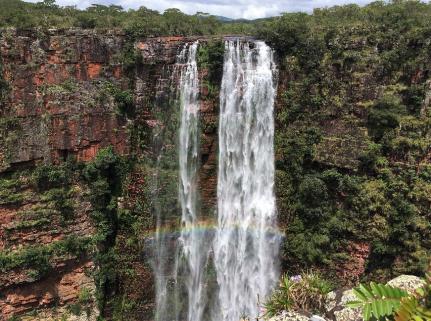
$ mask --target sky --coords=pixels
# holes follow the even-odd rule
[[[81,1],[65,0],[57,0],[56,3],[60,5],[75,5],[79,8],[83,9],[94,3],[108,5],[112,4],[121,6],[126,9],[136,9],[142,6],[162,12],[168,8],[177,8],[188,14],[193,14],[199,11],[231,18],[239,18],[252,19],[261,18],[278,15],[283,12],[292,12],[299,11],[310,12],[315,8],[319,8],[350,3],[355,3],[359,5],[364,5],[372,1],[366,0],[271,0],[193,0],[99,0],[85,0]],[[29,0],[32,2],[38,2],[42,0]]]

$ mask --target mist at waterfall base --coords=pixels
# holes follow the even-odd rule
[[[178,55],[173,74],[178,73],[177,97],[176,101],[180,108],[178,136],[178,202],[181,207],[177,217],[181,219],[181,225],[175,234],[163,219],[163,208],[159,208],[157,215],[155,279],[156,287],[156,321],[237,321],[246,317],[253,321],[261,316],[261,305],[279,280],[277,258],[281,236],[277,228],[274,190],[274,151],[273,142],[274,126],[273,111],[276,92],[276,69],[272,51],[265,43],[258,41],[252,42],[236,40],[225,42],[223,73],[220,94],[218,178],[217,185],[217,213],[204,213],[200,210],[199,193],[199,145],[200,141],[199,120],[199,78],[197,62],[198,42],[186,45]]]

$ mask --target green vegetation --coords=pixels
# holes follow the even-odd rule
[[[197,62],[199,69],[205,68],[204,69],[208,70],[208,79],[211,84],[218,84],[221,82],[221,78],[223,69],[224,49],[224,43],[219,40],[215,41],[211,41],[199,45],[197,55]]]
[[[16,268],[26,268],[32,270],[31,276],[37,279],[43,277],[51,269],[55,259],[60,257],[71,256],[79,257],[86,254],[90,247],[91,243],[91,238],[81,237],[77,237],[72,235],[62,240],[46,245],[28,246],[22,249],[14,251],[9,251],[5,250],[0,252],[0,271],[4,273]]]
[[[78,296],[78,301],[75,303],[70,304],[67,306],[67,310],[72,314],[76,316],[79,316],[84,311],[88,317],[90,316],[92,307],[91,305],[92,303],[92,295],[91,291],[87,288],[84,287],[80,289]]]
[[[274,316],[283,311],[306,311],[310,313],[325,313],[325,303],[326,295],[333,289],[333,285],[316,272],[307,272],[303,274],[290,277],[287,274],[283,276],[280,282],[279,288],[275,290],[269,300],[264,304],[265,310],[265,316],[270,317]]]
[[[18,0],[1,0],[0,27],[37,28],[69,28],[76,27],[90,29],[122,28],[133,38],[140,37],[170,35],[202,35],[222,33],[250,33],[254,27],[250,22],[233,22],[223,23],[215,17],[205,13],[199,12],[194,15],[187,15],[174,8],[165,10],[163,14],[143,7],[136,10],[124,10],[121,6],[94,4],[84,10],[80,10],[73,6],[60,7],[53,0],[46,0],[36,3],[29,3]]]
[[[366,6],[349,5],[315,10],[313,14],[287,13],[277,17],[249,22],[223,23],[205,14],[187,15],[175,9],[168,9],[163,14],[144,8],[126,11],[118,6],[91,5],[87,10],[58,6],[50,0],[34,4],[15,0],[1,0],[0,27],[35,28],[118,28],[126,31],[126,41],[118,58],[131,81],[141,58],[134,49],[134,41],[140,37],[166,35],[251,34],[268,42],[276,51],[280,79],[276,116],[276,190],[280,225],[286,234],[282,249],[282,269],[299,274],[311,269],[320,273],[305,273],[298,282],[284,277],[278,290],[267,304],[268,316],[281,309],[321,311],[324,297],[331,288],[326,278],[343,284],[372,279],[383,281],[402,273],[422,275],[431,252],[430,208],[431,204],[431,167],[429,163],[431,134],[431,109],[423,102],[429,90],[431,55],[431,5],[415,1],[374,2]],[[144,236],[154,225],[154,213],[163,210],[162,223],[178,224],[178,176],[177,151],[178,109],[174,102],[174,88],[165,88],[169,97],[147,97],[146,105],[153,113],[156,125],[148,126],[146,117],[137,117],[131,87],[98,81],[99,103],[115,104],[119,115],[134,119],[131,129],[131,166],[111,148],[102,149],[93,161],[75,167],[41,165],[31,174],[32,184],[22,177],[4,175],[0,180],[0,206],[18,206],[29,198],[26,188],[37,190],[42,206],[21,214],[26,218],[7,230],[39,228],[60,211],[67,222],[71,218],[75,207],[73,184],[78,184],[77,172],[87,186],[96,233],[91,239],[64,240],[49,246],[35,246],[0,253],[0,271],[6,272],[16,268],[35,269],[29,273],[37,278],[47,274],[57,256],[66,255],[94,255],[95,265],[96,297],[102,313],[108,305],[116,319],[126,319],[147,302],[135,295],[142,286],[135,263],[143,264],[141,256]],[[201,84],[208,92],[203,99],[217,100],[221,75],[224,50],[223,42],[212,40],[200,44],[198,54],[199,70],[207,69]],[[19,141],[20,120],[15,117],[0,117],[0,151],[4,157],[0,162],[0,168],[6,168]],[[372,314],[417,306],[429,308],[429,302],[422,296],[408,296]],[[54,95],[76,91],[76,83],[69,82],[45,87],[46,92]],[[70,313],[80,313],[87,303],[87,295],[83,293],[81,302],[70,307]],[[0,78],[0,101],[6,97],[8,85]],[[215,131],[217,124],[202,122],[203,131]],[[359,266],[352,253],[363,255],[364,266]],[[383,290],[380,286],[372,285],[368,292]],[[147,66],[150,76],[156,71],[155,66]],[[341,280],[339,270],[351,273]]]
[[[33,173],[33,181],[38,191],[41,192],[60,187],[70,184],[72,175],[71,168],[66,164],[58,166],[48,165],[43,165],[36,168]]]
[[[104,82],[99,92],[99,100],[102,104],[107,101],[109,97],[113,97],[117,110],[120,115],[129,117],[130,118],[134,117],[135,113],[135,107],[133,99],[133,94],[131,90],[123,90],[114,84],[110,82]]]
[[[71,80],[68,80],[60,84],[42,85],[41,90],[43,92],[47,94],[54,95],[69,94],[75,92],[78,88],[78,86],[76,82]]]
[[[377,319],[388,317],[394,314],[394,312],[400,308],[401,299],[408,296],[406,291],[388,285],[378,284],[371,282],[370,286],[361,285],[353,290],[355,295],[360,301],[349,302],[349,307],[362,307],[364,320],[370,320],[373,316]]]
[[[93,161],[86,164],[82,171],[82,175],[84,180],[88,185],[90,191],[88,196],[92,205],[92,211],[91,216],[96,227],[96,234],[92,237],[98,249],[94,254],[94,261],[97,266],[94,277],[96,285],[96,297],[100,310],[103,311],[108,296],[114,292],[117,272],[117,255],[114,248],[118,226],[118,209],[117,197],[121,195],[123,174],[125,169],[125,165],[122,159],[110,148],[101,149]]]
[[[74,211],[74,203],[73,199],[74,193],[71,185],[73,177],[73,165],[71,161],[68,161],[58,166],[50,165],[43,165],[36,168],[33,172],[32,177],[33,183],[40,194],[41,201],[48,203],[48,206],[56,210],[60,213],[63,220],[63,223],[68,221],[73,217]],[[37,221],[43,220],[42,218]]]
[[[6,80],[4,79],[3,74],[2,58],[0,56],[0,106],[2,106],[6,97],[9,87],[9,86]]]
[[[69,220],[73,217],[74,210],[73,192],[68,185],[67,187],[55,188],[49,190],[41,195],[41,200],[50,204],[52,208],[58,211],[61,215],[63,219],[63,223]]]
[[[5,227],[5,231],[19,230],[38,227],[42,228],[44,226],[48,225],[51,221],[51,220],[45,217],[42,218],[34,220],[23,221],[13,225],[14,226],[9,226]]]
[[[20,131],[21,127],[20,128],[19,118],[13,116],[9,117],[0,117],[0,150],[4,156],[0,160],[0,168],[7,167],[9,163],[13,157],[13,153],[14,147],[18,144]]]
[[[389,286],[372,282],[367,286],[361,284],[356,288],[353,291],[357,299],[356,301],[348,302],[347,306],[354,308],[360,307],[363,312],[363,317],[364,321],[375,320],[416,321],[425,321],[431,319],[431,277],[429,274],[426,279],[425,285],[414,293],[410,294],[403,290]]]
[[[20,173],[15,173],[11,175],[4,175],[4,177],[0,178],[0,205],[18,205],[22,203],[26,199],[31,196],[31,192],[23,191],[23,187],[29,186],[29,181],[26,176],[25,171]]]
[[[269,43],[277,51],[281,81],[276,119],[276,188],[280,223],[285,229],[286,237],[283,247],[283,266],[296,274],[311,267],[320,270],[333,279],[340,279],[335,273],[346,264],[357,264],[350,261],[355,246],[365,246],[370,252],[365,262],[364,270],[348,276],[350,282],[364,277],[386,280],[401,273],[423,275],[428,258],[431,253],[429,214],[431,177],[431,169],[428,163],[431,134],[431,112],[424,102],[431,59],[430,29],[431,5],[414,1],[395,1],[390,3],[375,2],[363,7],[351,5],[315,10],[312,15],[301,13],[286,13],[279,17],[258,21],[258,35]]]

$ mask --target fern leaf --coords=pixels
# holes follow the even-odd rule
[[[363,307],[363,317],[365,321],[370,320],[373,316],[377,319],[383,318],[387,316],[393,315],[394,311],[398,310],[400,304],[400,300],[408,295],[405,291],[386,285],[371,283],[369,287],[361,284],[352,291],[359,300],[347,303],[347,306],[352,307]]]
[[[419,305],[419,301],[414,297],[406,297],[401,300],[400,306],[396,313],[395,320],[398,321],[422,321],[431,320],[431,311],[425,309]]]
[[[368,299],[372,299],[374,296],[369,289],[365,286],[361,284],[360,283],[359,287],[362,292]]]

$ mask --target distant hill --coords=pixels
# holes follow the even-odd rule
[[[218,20],[224,22],[229,22],[234,21],[234,19],[227,17],[223,16],[219,16],[215,15],[214,17]]]
[[[218,20],[222,22],[247,22],[251,20],[245,19],[235,19],[223,16],[219,16],[215,15],[214,17]]]

